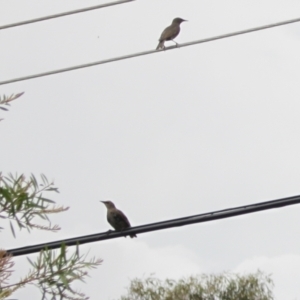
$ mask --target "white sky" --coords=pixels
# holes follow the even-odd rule
[[[14,172],[37,175],[43,173],[59,187],[61,193],[55,197],[56,203],[72,207],[69,211],[52,217],[63,228],[59,233],[20,232],[14,240],[7,224],[0,224],[7,230],[1,231],[4,248],[12,248],[106,231],[109,227],[106,221],[106,210],[99,199],[111,199],[128,217],[134,226],[257,202],[300,194],[300,117],[299,59],[300,47],[300,23],[213,42],[27,81],[1,86],[0,95],[25,91],[25,95],[13,103],[9,112],[0,115],[6,119],[0,123],[1,168],[4,173]],[[169,25],[174,17],[181,17],[190,21],[182,24],[182,31],[176,40],[180,43],[300,17],[300,2],[293,0],[238,1],[160,0],[139,0],[131,3],[20,27],[0,31],[0,81],[9,79],[152,49],[156,48],[161,31]],[[121,238],[82,246],[82,250],[103,259],[103,265],[91,272],[86,284],[79,287],[93,299],[115,299],[124,293],[130,279],[154,273],[161,278],[177,278],[202,272],[238,271],[243,272],[260,270],[273,273],[276,300],[300,299],[299,282],[300,270],[299,205],[228,219],[139,235],[135,240]],[[98,4],[100,1],[10,1],[0,3],[0,25]],[[24,274],[28,267],[25,257],[18,257],[16,275]],[[28,295],[39,295],[30,289],[15,293],[15,298],[28,300]]]

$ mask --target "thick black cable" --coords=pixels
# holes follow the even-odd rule
[[[98,65],[104,64],[127,59],[140,56],[157,53],[168,50],[173,50],[178,48],[190,46],[198,44],[205,43],[217,40],[235,36],[276,27],[298,22],[300,21],[300,18],[285,21],[257,27],[235,32],[217,36],[185,43],[181,44],[177,46],[173,46],[169,47],[164,50],[151,50],[122,56],[90,63],[74,66],[56,70],[46,72],[7,80],[3,81],[0,81],[0,85],[2,85],[31,79],[66,72],[93,66]]]
[[[126,236],[132,234],[138,234],[170,228],[205,222],[237,216],[281,207],[298,204],[300,203],[300,195],[296,196],[290,197],[270,201],[257,203],[249,205],[237,207],[201,214],[186,217],[165,221],[149,224],[133,227],[125,231],[119,232],[114,231],[94,234],[46,243],[30,246],[7,250],[7,253],[15,256],[19,256],[39,252],[44,249],[55,249],[60,248],[62,244],[69,246],[79,245]]]

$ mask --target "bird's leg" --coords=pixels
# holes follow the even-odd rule
[[[180,46],[179,45],[175,40],[171,40],[176,44],[176,47]]]
[[[112,232],[114,231],[110,229],[107,231],[107,235],[108,235]]]

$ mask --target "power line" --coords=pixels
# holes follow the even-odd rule
[[[90,63],[74,66],[56,70],[26,76],[7,80],[0,82],[0,85],[3,85],[15,82],[27,80],[35,78],[47,76],[56,74],[75,70],[94,66],[113,62],[127,59],[146,55],[151,54],[158,53],[165,50],[150,50],[141,52],[108,59]],[[181,44],[177,47],[178,46],[172,46],[165,49],[166,50],[173,50],[181,47],[185,47],[194,45],[213,41],[226,38],[244,34],[276,27],[298,22],[300,21],[300,17],[296,19],[294,19],[276,23],[248,29],[226,34],[212,37],[204,39],[194,41]]]
[[[281,207],[291,205],[300,204],[300,195],[290,197],[243,206],[201,214],[175,219],[135,227],[131,227],[130,229],[119,232],[113,231],[89,235],[46,243],[7,250],[7,253],[15,256],[19,256],[39,252],[47,247],[49,249],[53,249],[60,248],[63,242],[66,246],[82,245],[82,244],[94,242],[126,236],[132,234],[138,234],[170,228],[192,224],[205,222],[237,216]]]
[[[84,12],[93,10],[107,7],[126,3],[135,1],[137,0],[119,0],[121,1],[117,1],[89,7],[75,10],[56,14],[51,15],[34,19],[19,22],[0,26],[0,30],[6,29],[19,26],[43,21],[47,20],[61,17]]]

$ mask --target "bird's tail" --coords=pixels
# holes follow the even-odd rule
[[[164,47],[164,41],[160,41],[156,49],[157,50],[161,49],[159,48],[163,49]]]

